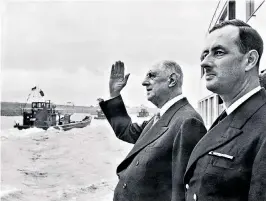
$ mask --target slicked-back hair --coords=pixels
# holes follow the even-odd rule
[[[178,81],[179,86],[180,88],[183,84],[183,73],[181,68],[180,65],[179,65],[174,61],[169,60],[165,60],[161,62],[162,67],[167,71],[171,73],[176,73],[181,76],[179,77]]]
[[[237,19],[232,19],[234,20],[227,20],[215,25],[214,26],[214,27],[209,30],[209,34],[210,33],[218,29],[220,29],[226,26],[230,26],[229,25],[233,26],[238,27],[239,31],[239,36],[237,41],[236,42],[237,46],[238,45],[240,52],[244,54],[251,50],[255,50],[258,52],[259,56],[257,64],[258,68],[259,66],[259,65],[263,51],[263,41],[261,37],[258,32],[249,25],[246,23],[242,21]]]

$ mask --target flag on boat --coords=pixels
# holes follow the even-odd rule
[[[44,96],[44,93],[41,89],[39,92],[42,97]]]

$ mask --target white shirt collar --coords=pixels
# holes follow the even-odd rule
[[[181,94],[182,95],[179,95],[168,101],[163,105],[159,112],[160,112],[160,113],[161,118],[163,114],[174,104],[178,101],[182,99],[183,98],[185,97]]]
[[[256,93],[261,90],[261,86],[259,86],[255,88],[254,89],[247,93],[243,96],[237,100],[231,105],[227,108],[226,108],[224,104],[224,106],[227,114],[228,115],[230,114],[236,109],[249,98]]]

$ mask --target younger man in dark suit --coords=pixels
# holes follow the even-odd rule
[[[207,133],[195,147],[190,157],[184,179],[187,189],[186,196],[186,200],[219,201],[266,201],[266,93],[265,89],[260,87],[258,69],[263,50],[263,41],[259,34],[251,27],[247,24],[239,20],[229,20],[216,25],[212,28],[207,36],[201,59],[202,61],[201,65],[205,72],[207,89],[219,95],[224,102],[225,110],[217,120],[213,124]]]
[[[160,109],[159,119],[154,117],[140,126],[132,122],[127,112],[123,101],[120,92],[123,89],[127,82],[129,74],[124,77],[124,62],[117,61],[112,67],[109,85],[111,100],[99,102],[101,107],[118,138],[124,141],[135,144],[133,148],[117,169],[119,180],[114,193],[114,201],[171,201],[172,195],[179,200],[184,200],[185,195],[184,188],[183,177],[187,162],[191,152],[195,145],[206,132],[202,119],[198,113],[193,108],[182,94],[182,90],[183,74],[180,67],[176,62],[170,61],[163,61],[156,64],[149,70],[142,84],[146,87],[148,100],[150,101]]]

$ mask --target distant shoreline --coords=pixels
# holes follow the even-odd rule
[[[21,108],[25,108],[23,107],[30,108],[32,104],[28,104],[16,102],[1,102],[1,116],[22,116],[22,113]],[[85,113],[96,114],[96,110],[100,108],[99,107],[89,106],[91,107],[82,106],[78,106],[60,105],[56,105],[56,108],[66,112],[69,111],[77,113]]]
[[[32,107],[31,106],[31,104],[28,104],[16,102],[1,102],[1,116],[22,116],[21,108],[25,106],[28,108]],[[78,106],[60,105],[56,105],[56,108],[64,111],[65,112],[66,112],[70,111],[76,113],[85,113],[93,115],[95,115],[98,113],[96,112],[99,108],[99,106]],[[137,114],[140,110],[141,107],[128,107],[127,109],[129,114]],[[157,108],[148,108],[144,107],[151,113],[149,114],[153,114],[156,113]]]

